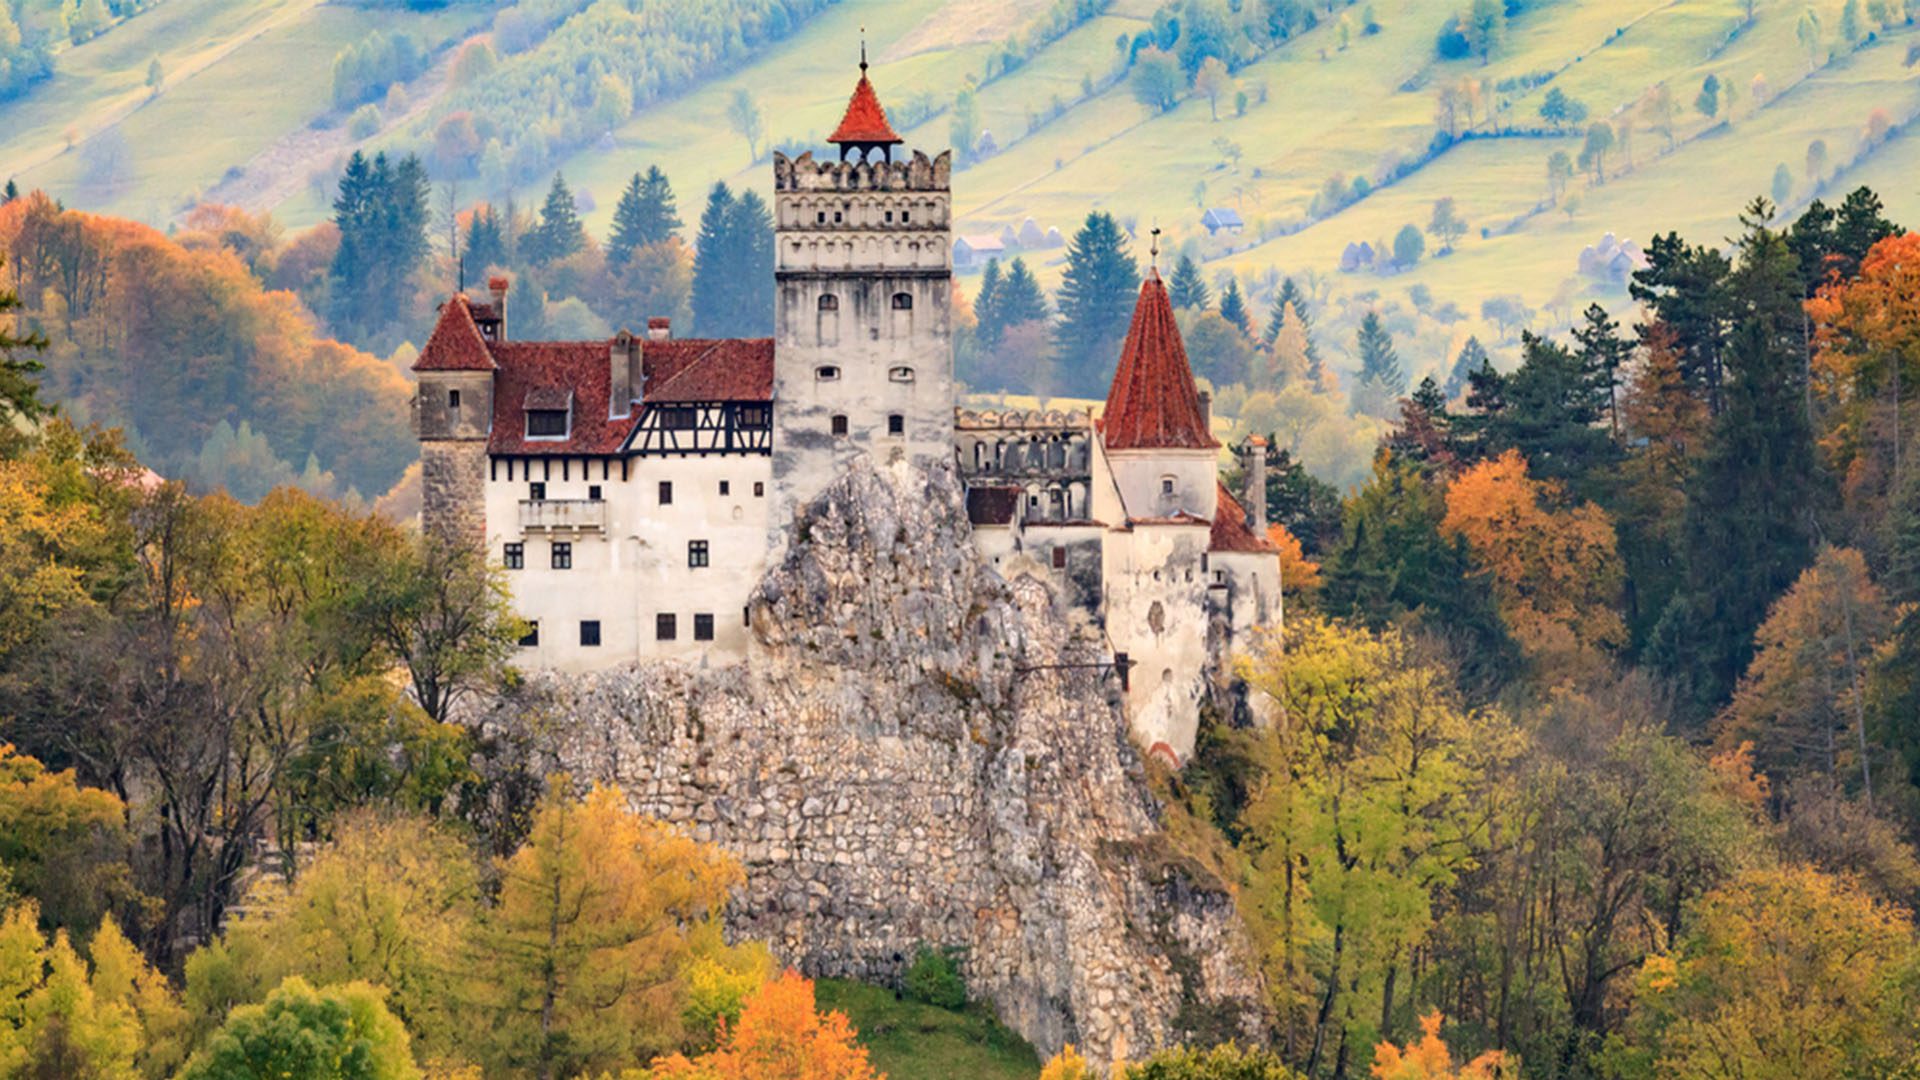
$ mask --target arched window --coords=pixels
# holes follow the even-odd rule
[[[890,369],[889,376],[892,381],[900,383],[912,383],[915,379],[915,373],[913,368],[909,366],[896,366]]]
[[[837,295],[830,293],[825,293],[818,298],[817,328],[817,344],[821,346],[837,346],[838,336],[838,321],[839,303]]]
[[[911,293],[900,292],[893,294],[891,304],[893,310],[913,310],[913,299]]]
[[[891,299],[892,319],[892,336],[899,338],[911,337],[913,330],[912,322],[913,316],[913,298],[910,293],[899,292],[893,294]]]

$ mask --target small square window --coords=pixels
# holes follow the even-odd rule
[[[1067,564],[1067,552],[1065,548],[1061,546],[1055,546],[1052,550],[1052,566],[1056,569],[1064,569]]]
[[[764,482],[760,481],[756,481],[753,486],[753,495],[756,497],[764,497]]]
[[[837,381],[840,377],[840,370],[837,366],[829,365],[823,365],[816,369],[816,381]]]
[[[694,640],[699,641],[712,641],[714,637],[714,623],[712,614],[694,614]]]
[[[526,623],[527,631],[519,640],[518,644],[523,647],[534,647],[539,645],[539,623],[535,620],[530,620]]]
[[[546,499],[546,485],[542,482],[533,482],[529,484],[529,498],[534,501],[541,501]]]
[[[726,496],[730,494],[730,482],[726,480],[722,480],[718,482],[719,486],[719,495]]]
[[[834,211],[833,218],[834,223],[838,224],[843,222],[843,215],[841,211]]]
[[[596,502],[602,501],[603,497],[603,490],[601,485],[590,485],[588,491],[588,500]]]
[[[671,481],[660,481],[658,485],[658,500],[660,505],[671,505],[673,501],[673,487]]]
[[[598,647],[601,643],[601,623],[597,620],[583,620],[580,624],[580,645],[584,647]]]
[[[516,542],[504,544],[503,555],[503,564],[506,569],[515,570],[524,568],[524,544]]]
[[[904,436],[904,416],[901,414],[890,414],[888,418],[888,434],[892,436]]]
[[[848,418],[843,414],[836,414],[831,417],[831,433],[835,436],[845,436],[848,432]]]
[[[551,546],[551,569],[570,569],[572,565],[571,542],[553,542]]]
[[[902,210],[901,213],[901,219],[902,223],[910,222],[910,211]]]
[[[709,542],[705,540],[691,540],[688,545],[688,566],[694,568],[703,568],[709,566]]]
[[[1161,486],[1162,494],[1169,496],[1175,494],[1175,480],[1171,477],[1164,477],[1161,482]]]
[[[662,641],[672,641],[677,639],[677,624],[676,615],[669,613],[661,613],[656,615],[656,639]]]
[[[452,409],[458,409],[461,405],[461,393],[459,389],[450,389],[448,393],[448,407]]]

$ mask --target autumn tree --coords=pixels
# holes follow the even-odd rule
[[[1853,883],[1802,866],[1787,866],[1746,871],[1703,897],[1688,922],[1690,929],[1671,954],[1651,957],[1638,975],[1635,1005],[1637,1058],[1648,1075],[1765,1078],[1820,1076],[1892,1076],[1917,1067],[1913,1019],[1917,1002],[1909,974],[1916,959],[1915,929],[1906,911],[1873,900]]]
[[[617,789],[597,786],[581,801],[567,794],[562,776],[538,809],[527,841],[502,867],[499,900],[477,929],[476,944],[490,1029],[484,1034],[484,1054],[496,1067],[525,1069],[544,1080],[636,1065],[678,1045],[683,1034],[681,968],[694,956],[719,947],[719,912],[741,872],[733,861],[666,825],[634,815]]]
[[[1376,1047],[1370,1073],[1376,1080],[1496,1080],[1517,1074],[1517,1070],[1501,1051],[1488,1051],[1456,1067],[1451,1050],[1441,1036],[1442,1016],[1437,1010],[1420,1019],[1421,1037],[1403,1047],[1384,1041]]]
[[[727,1027],[717,1049],[690,1060],[678,1054],[655,1063],[649,1080],[681,1078],[688,1080],[880,1080],[846,1015],[835,1011],[822,1013],[817,1010],[812,982],[789,970],[750,997],[737,1023]]]
[[[1626,580],[1625,613],[1635,649],[1643,645],[1680,581],[1679,571],[1687,488],[1694,461],[1706,442],[1709,422],[1705,402],[1688,387],[1672,329],[1661,322],[1645,328],[1637,361],[1628,370],[1620,402],[1621,430],[1629,448],[1619,463],[1611,505],[1615,513]]]
[[[1491,572],[1502,618],[1523,652],[1541,674],[1597,673],[1610,654],[1625,643],[1625,628],[1616,608],[1622,581],[1612,521],[1592,502],[1564,506],[1565,496],[1555,485],[1530,479],[1525,460],[1512,450],[1469,469],[1448,487],[1443,533],[1464,538],[1478,561]]]

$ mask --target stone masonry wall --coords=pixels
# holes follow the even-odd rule
[[[753,641],[747,665],[706,671],[661,662],[574,679],[537,674],[487,722],[545,733],[550,762],[584,780],[618,781],[637,805],[739,855],[749,880],[728,914],[733,934],[768,940],[778,956],[809,974],[892,980],[920,943],[965,946],[969,986],[1046,1055],[1071,1041],[1099,1061],[1141,1054],[1178,1040],[1258,1039],[1264,1019],[1252,951],[1227,892],[1167,847],[1110,675],[1094,667],[1098,643],[1076,636],[1045,583],[1025,576],[1008,585],[977,560],[953,469],[860,463],[803,512],[784,562],[767,573],[750,607]]]
[[[487,465],[486,442],[477,440],[432,440],[421,445],[422,528],[429,535],[482,550],[486,544],[485,485]]]

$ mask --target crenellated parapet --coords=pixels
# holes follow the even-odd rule
[[[823,192],[856,193],[896,191],[950,192],[951,151],[944,151],[932,159],[917,149],[907,161],[816,160],[811,150],[793,159],[778,151],[773,154],[776,192]]]

